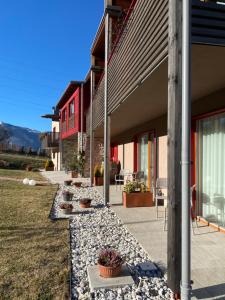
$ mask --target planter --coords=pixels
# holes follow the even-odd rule
[[[26,169],[26,171],[30,172],[31,170],[32,172],[32,166],[27,166]]]
[[[46,166],[45,171],[54,171],[54,166],[52,167],[47,167]]]
[[[78,178],[78,172],[76,171],[71,171],[71,177],[74,178]]]
[[[80,188],[82,186],[82,182],[74,182],[73,185],[78,188]]]
[[[80,208],[90,208],[91,204],[91,202],[92,200],[88,198],[83,198],[85,199],[80,199]]]
[[[66,201],[72,201],[73,195],[74,194],[67,192],[69,193],[63,193],[63,200]]]
[[[71,186],[71,185],[73,181],[71,180],[67,180],[63,182],[65,183],[64,184],[67,186]]]
[[[121,274],[122,269],[122,265],[120,265],[116,267],[109,267],[103,266],[99,264],[98,266],[99,268],[99,272],[101,277],[108,278],[116,277]]]
[[[103,184],[103,177],[94,177],[94,185],[97,186],[102,186]]]
[[[153,198],[153,194],[149,192],[143,192],[129,193],[123,192],[123,205],[125,208],[138,207],[150,207],[154,206]]]
[[[74,210],[72,208],[69,208],[65,209],[60,209],[62,210],[64,214],[72,214],[72,210]]]

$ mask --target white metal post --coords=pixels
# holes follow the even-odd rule
[[[91,187],[93,183],[93,99],[94,81],[93,70],[91,70],[91,77],[90,82],[91,80],[90,89],[90,177]]]
[[[109,137],[109,128],[108,107],[108,55],[109,49],[108,51],[109,45],[109,14],[106,10],[105,23],[105,69],[104,74],[105,76],[104,81],[105,79],[104,100],[104,197],[105,205],[107,205],[109,201]]]
[[[182,17],[183,15],[182,36],[182,141],[181,164],[182,180],[181,184],[182,190],[182,246],[181,291],[181,300],[191,300],[191,249],[190,210],[190,156],[191,134],[190,130],[191,124],[191,7],[190,0],[183,0],[183,10]]]

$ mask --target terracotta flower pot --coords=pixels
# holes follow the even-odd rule
[[[102,186],[103,184],[103,177],[94,177],[94,185],[97,186]]]
[[[91,204],[91,199],[81,199],[79,205],[80,203],[80,208],[90,208]]]
[[[73,185],[78,188],[80,188],[82,184],[82,182],[74,182]]]
[[[74,178],[78,178],[78,172],[76,171],[71,171],[71,177]]]
[[[73,181],[71,180],[65,180],[64,183],[66,186],[70,186],[71,185]]]
[[[64,213],[65,214],[72,214],[72,210],[74,210],[72,208],[69,208],[65,209],[61,209]]]
[[[101,277],[108,278],[116,277],[121,274],[122,269],[122,265],[120,265],[116,267],[109,267],[103,266],[99,264],[98,266],[99,268],[99,272]]]
[[[154,206],[153,197],[152,193],[148,192],[141,192],[129,193],[123,192],[123,206],[127,208],[136,207],[150,207]]]

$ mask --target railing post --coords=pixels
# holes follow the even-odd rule
[[[90,89],[90,179],[91,187],[93,184],[93,97],[94,85],[94,81],[93,70],[91,70],[91,77],[90,82],[91,80]]]
[[[181,181],[182,191],[182,239],[182,249],[181,288],[181,300],[191,300],[191,258],[190,217],[191,219],[190,212],[190,156],[191,134],[190,126],[191,128],[191,57],[191,5],[190,0],[183,1],[182,13],[183,17],[182,32],[182,142],[181,165],[182,183]]]
[[[109,14],[107,10],[106,9],[105,20],[105,69],[104,73],[105,77],[104,78],[105,82],[104,97],[104,197],[105,204],[106,206],[109,202],[109,145],[110,141],[109,130],[109,126],[108,105],[108,68],[109,38]]]

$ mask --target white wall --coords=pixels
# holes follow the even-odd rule
[[[121,168],[123,169],[127,169],[131,171],[132,173],[134,170],[134,143],[132,142],[133,143],[128,143],[123,145],[119,145],[118,148],[118,160],[119,160],[121,164]]]
[[[158,172],[158,178],[167,178],[167,136],[163,136],[158,138]]]
[[[57,152],[54,151],[54,154],[53,151],[51,151],[51,158],[54,164],[54,169],[57,171],[61,170],[60,169],[60,158],[61,156],[59,151]],[[54,128],[55,128],[55,131],[58,132],[60,131],[60,123],[55,121],[52,121],[52,133]]]

